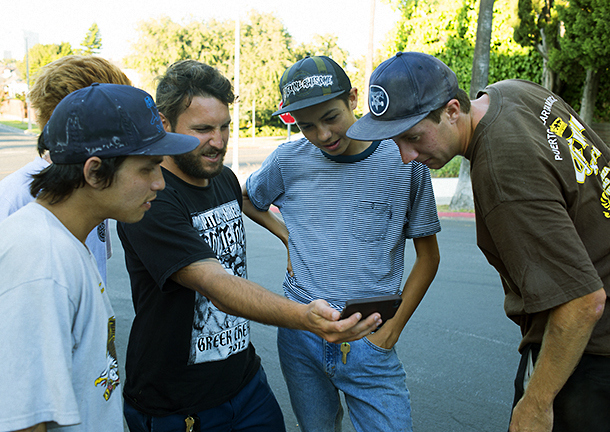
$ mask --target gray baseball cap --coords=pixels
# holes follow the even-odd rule
[[[450,68],[441,61],[430,55],[417,52],[399,52],[393,57],[380,64],[371,75],[369,86],[369,95],[368,100],[370,112],[361,118],[348,129],[347,136],[353,139],[368,141],[391,138],[401,134],[414,126],[422,120],[431,112],[446,105],[450,100],[455,98],[459,88],[456,75]]]

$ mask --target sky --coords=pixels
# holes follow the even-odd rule
[[[308,42],[314,34],[332,33],[338,36],[339,46],[347,50],[352,57],[365,56],[368,46],[370,0],[169,0],[24,0],[0,0],[0,58],[5,58],[8,51],[13,58],[23,59],[25,55],[25,34],[32,34],[30,41],[46,44],[69,42],[73,48],[78,48],[91,25],[96,22],[100,28],[102,39],[102,57],[118,61],[130,53],[131,44],[137,37],[136,28],[139,21],[166,15],[176,22],[188,22],[193,19],[204,20],[214,18],[219,20],[239,18],[245,20],[250,9],[276,14],[297,43]],[[379,48],[388,31],[392,29],[399,15],[383,0],[377,0],[375,8],[375,47]]]

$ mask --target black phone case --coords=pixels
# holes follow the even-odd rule
[[[384,322],[390,319],[394,316],[402,301],[401,296],[396,294],[394,295],[390,295],[373,297],[360,299],[348,300],[341,314],[341,318],[346,318],[357,312],[361,312],[363,319],[374,313],[379,312],[383,321]]]

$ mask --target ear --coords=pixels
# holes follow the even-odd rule
[[[160,112],[159,111],[159,115],[165,131],[168,132],[172,132],[171,124],[170,123],[164,115]]]
[[[356,109],[358,101],[358,91],[356,87],[353,87],[349,92],[349,101],[350,107],[352,111]]]
[[[460,115],[460,104],[458,100],[456,99],[452,99],[447,103],[445,112],[448,117],[449,117],[449,121],[452,123],[456,122]]]
[[[100,183],[97,176],[97,172],[100,168],[102,163],[101,159],[98,157],[90,157],[84,164],[83,172],[86,183],[90,186],[96,189],[101,187]]]

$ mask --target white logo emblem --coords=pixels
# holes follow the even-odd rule
[[[386,91],[382,87],[375,85],[371,85],[369,89],[369,106],[371,113],[377,116],[383,115],[387,111],[389,104],[389,97]]]

